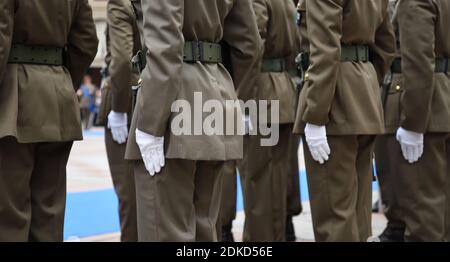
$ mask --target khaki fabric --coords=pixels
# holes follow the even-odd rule
[[[395,53],[395,38],[387,11],[388,0],[372,1],[348,0],[337,0],[325,1],[305,0],[307,30],[310,44],[310,56],[311,64],[307,72],[308,76],[301,93],[294,132],[303,133],[305,123],[327,126],[327,133],[331,135],[378,134],[384,132],[384,123],[379,84],[382,80],[390,65]],[[341,45],[368,45],[371,55],[371,63],[355,62],[341,62]]]
[[[45,143],[34,143],[26,144],[18,143],[16,139],[12,137],[0,138],[0,242],[25,242],[29,241],[50,242],[63,242],[64,217],[66,201],[66,166],[71,148],[73,142]]]
[[[14,136],[22,143],[54,142],[78,140],[82,138],[80,119],[80,111],[75,89],[78,89],[82,76],[93,60],[97,50],[98,43],[91,8],[86,0],[50,0],[46,1],[30,0],[9,0],[1,2],[0,29],[0,90],[0,137]],[[11,43],[31,45],[40,45],[66,48],[64,66],[51,66],[20,64],[7,64]]]
[[[105,127],[105,141],[106,149],[110,171],[116,193],[118,197],[119,205],[119,214],[121,230],[121,242],[137,242],[138,238],[137,225],[136,196],[134,170],[132,162],[124,159],[125,152],[126,148],[126,144],[117,144],[112,137],[111,130]]]
[[[450,58],[450,30],[448,25],[450,21],[450,2],[445,0],[399,0],[396,22],[398,26],[402,63],[402,82],[401,86],[404,91],[401,98],[401,114],[400,125],[405,129],[421,133],[428,132],[450,132],[450,75],[442,73],[434,73],[434,65],[436,57]]]
[[[256,16],[259,32],[263,42],[263,48],[264,54],[262,59],[284,59],[287,63],[295,58],[298,48],[299,37],[297,28],[295,23],[296,17],[296,11],[294,3],[290,1],[266,0],[253,0],[253,4]],[[259,72],[258,75],[255,89],[257,90],[256,96],[251,98],[258,100],[278,100],[280,107],[279,124],[294,123],[296,96],[295,87],[288,72]]]
[[[328,142],[332,152],[328,161],[323,166],[313,160],[308,147],[305,142],[304,147],[308,184],[315,239],[319,242],[366,242],[371,235],[372,173],[372,159],[374,140],[374,136],[328,136]]]
[[[217,242],[216,224],[219,214],[222,183],[222,174],[224,162],[220,161],[196,161],[177,159],[167,159],[166,164],[160,173],[152,177],[146,170],[143,161],[135,161],[135,172],[138,212],[138,237],[140,242]]]
[[[200,92],[204,102],[213,99],[225,104],[224,100],[237,100],[235,88],[243,99],[255,97],[255,84],[261,47],[261,40],[259,36],[251,0],[201,0],[190,2],[172,0],[168,1],[144,1],[134,0],[133,4],[138,13],[138,25],[142,30],[141,35],[148,50],[147,57],[147,66],[142,74],[142,86],[138,95],[127,151],[127,159],[141,159],[134,135],[136,128],[155,136],[165,136],[166,156],[172,159],[211,160],[233,160],[242,158],[242,137],[231,135],[184,135],[176,136],[171,131],[171,122],[178,114],[171,112],[172,103],[177,100],[185,99],[192,109],[192,119],[194,119],[194,92]],[[233,80],[223,64],[207,63],[183,63],[183,47],[185,41],[200,41],[218,43],[224,41],[229,45]],[[235,126],[242,121],[240,105],[225,110],[224,114],[235,113]],[[202,113],[195,116],[204,119],[210,114]],[[143,21],[141,15],[150,18]]]
[[[286,124],[280,126],[279,140],[278,144],[272,147],[260,147],[261,135],[244,137],[244,159],[238,162],[239,171],[243,193],[244,201],[245,220],[243,238],[244,241],[252,242],[285,241],[285,228],[287,212],[287,185],[289,165],[289,160],[286,156],[286,151],[289,147],[290,138],[292,130],[292,125]]]
[[[401,207],[399,203],[399,196],[401,189],[398,181],[399,173],[405,172],[398,164],[399,162],[404,160],[402,153],[400,150],[400,145],[396,139],[395,135],[385,135],[377,137],[375,147],[375,160],[378,180],[381,194],[381,198],[383,205],[383,211],[388,221],[388,226],[391,228],[405,228]],[[407,177],[407,174],[403,175]]]
[[[397,172],[398,180],[399,204],[402,209],[403,219],[406,225],[405,241],[448,241],[449,220],[446,216],[449,206],[448,202],[450,174],[448,166],[450,162],[450,134],[446,133],[426,133],[424,143],[424,153],[420,160],[414,164],[410,164],[402,158],[397,162],[397,166],[403,172]],[[400,146],[396,150],[397,154],[401,154]]]

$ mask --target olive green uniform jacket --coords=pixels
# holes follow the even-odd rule
[[[306,0],[306,21],[310,44],[310,66],[308,70],[305,85],[301,93],[294,132],[303,133],[305,122],[321,126],[326,125],[328,135],[375,134],[384,133],[384,122],[379,85],[393,60],[395,51],[395,38],[387,10],[388,0],[371,1],[349,0],[334,0],[326,1]],[[340,62],[342,45],[367,45],[370,50],[372,63],[354,62]]]
[[[400,0],[394,18],[394,25],[399,36],[399,54],[402,64],[402,74],[394,76],[386,103],[386,133],[394,133],[399,126],[409,130],[421,133],[432,132],[450,132],[450,78],[448,74],[440,73],[434,73],[436,58],[450,58],[450,32],[448,26],[450,22],[450,2],[445,0]]]
[[[236,88],[243,99],[255,97],[255,77],[258,72],[257,62],[260,55],[261,44],[251,0],[203,0],[189,1],[167,0],[156,3],[152,1],[141,1],[137,11],[139,22],[143,27],[142,38],[147,49],[147,66],[141,74],[142,86],[138,95],[136,108],[134,113],[126,157],[130,159],[141,159],[140,152],[135,141],[135,129],[160,137],[165,136],[165,150],[167,158],[177,158],[193,160],[230,160],[242,158],[243,153],[242,136],[232,135],[176,135],[171,132],[171,122],[177,114],[170,112],[174,101],[182,99],[188,102],[194,112],[194,92],[201,92],[203,101],[214,99],[222,103],[226,100],[237,100]],[[223,64],[207,63],[183,63],[183,48],[185,41],[200,41],[218,43],[225,41],[231,48],[230,56],[233,73],[233,80]],[[238,113],[235,122],[242,120],[240,106],[227,109]],[[200,115],[205,119],[209,114],[192,114],[192,120]],[[142,21],[141,12],[146,17],[151,17],[151,20]]]
[[[262,59],[284,59],[287,65],[294,60],[298,50],[299,40],[298,31],[296,25],[296,11],[294,3],[291,1],[267,0],[254,0],[253,3],[260,35],[263,41],[263,50],[264,54]],[[279,124],[293,123],[295,119],[296,95],[295,87],[288,72],[265,72],[261,69],[256,82],[256,95],[253,99],[260,100],[279,100],[280,111],[279,120]]]
[[[16,137],[19,143],[53,142],[78,140],[82,138],[78,100],[75,92],[84,73],[91,63],[96,53],[98,42],[91,8],[86,0],[63,1],[59,0],[48,0],[44,1],[30,0],[2,0],[0,6],[0,138],[8,136]],[[9,50],[12,43],[66,48],[64,66],[51,66],[20,64],[8,64]],[[58,7],[56,13],[54,6]]]

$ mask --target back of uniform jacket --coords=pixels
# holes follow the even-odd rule
[[[395,38],[387,10],[388,0],[367,1],[355,0],[331,0],[325,1],[305,0],[304,5],[306,13],[306,23],[309,40],[310,54],[310,64],[304,86],[300,96],[300,101],[296,124],[294,130],[299,133],[303,132],[304,124],[326,125],[328,135],[379,134],[384,131],[384,121],[379,86],[394,57],[395,51]],[[353,46],[355,45],[367,46],[371,54],[371,62],[341,61],[341,51],[343,46]]]
[[[402,65],[402,86],[404,90],[401,100],[401,126],[405,129],[421,133],[428,132],[450,132],[450,84],[449,69],[447,73],[439,72],[435,73],[436,59],[450,59],[450,1],[446,0],[400,0],[398,8],[398,16],[397,20],[400,42]]]
[[[21,143],[67,141],[81,139],[81,132],[78,101],[75,92],[84,73],[91,63],[96,53],[98,41],[93,20],[91,8],[86,0],[7,0],[0,3],[0,123],[0,138],[7,136],[14,136]],[[40,46],[65,49],[64,66],[58,66],[8,63],[11,44],[18,44],[31,47]]]
[[[171,129],[172,120],[177,114],[171,111],[174,101],[185,100],[194,108],[194,94],[201,94],[204,102],[208,100],[222,101],[227,100],[237,100],[235,88],[244,100],[255,97],[254,83],[257,72],[257,62],[260,54],[261,44],[251,0],[145,0],[133,0],[141,33],[141,37],[147,50],[147,66],[142,73],[142,86],[139,92],[127,149],[127,158],[138,160],[141,156],[135,141],[134,132],[135,128],[158,137],[165,136],[166,157],[196,160],[227,160],[242,158],[242,137],[231,135],[209,135],[203,134],[195,135],[192,128],[190,134],[174,135]],[[233,73],[233,80],[222,63],[188,63],[183,61],[183,46],[188,41],[195,42],[199,41],[213,43],[226,42],[230,49],[230,60]],[[194,116],[203,119],[208,115],[200,113]],[[224,109],[232,111],[236,108]],[[239,110],[237,120],[241,115]]]
[[[262,59],[265,61],[276,59],[282,59],[288,66],[292,64],[299,50],[299,34],[296,24],[296,10],[293,1],[265,0],[253,0],[253,4],[255,12],[260,35],[263,42],[263,47],[264,53]],[[288,72],[267,72],[261,67],[256,84],[257,95],[254,99],[261,100],[279,100],[279,124],[294,123],[296,97],[295,87]]]

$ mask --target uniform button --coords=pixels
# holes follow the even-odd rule
[[[140,78],[138,81],[139,86],[142,82],[142,79]]]
[[[309,81],[309,73],[306,73],[304,79],[305,77],[304,81]]]
[[[401,88],[400,85],[397,85],[395,89],[397,90],[395,91],[400,91]]]

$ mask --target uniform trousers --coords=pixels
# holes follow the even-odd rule
[[[377,137],[375,147],[375,158],[378,182],[380,186],[381,198],[384,207],[383,211],[388,221],[388,227],[395,229],[405,229],[405,224],[402,218],[401,210],[399,206],[398,191],[398,180],[399,176],[398,173],[404,171],[399,168],[398,162],[402,160],[403,156],[398,152],[399,144],[394,135],[385,135]]]
[[[321,165],[313,159],[306,143],[304,143],[304,149],[310,200],[315,239],[319,242],[365,242],[371,235],[372,174],[373,160],[374,136],[360,135],[349,135],[345,136],[328,136],[328,141],[331,151],[330,158],[325,164]]]
[[[398,158],[397,167],[402,172],[397,172],[398,176],[398,198],[406,228],[405,235],[405,241],[411,241],[415,242],[422,241],[430,242],[439,241],[448,241],[449,233],[449,200],[450,192],[449,188],[450,180],[450,133],[427,133],[424,137],[424,152],[419,161],[413,164],[409,164],[402,156],[400,145],[396,147],[394,153],[396,153]]]
[[[236,217],[237,189],[236,161],[227,161],[224,165],[222,179],[222,192],[221,203],[218,222],[217,224],[218,236],[220,237],[222,233],[222,227],[227,226],[231,226],[233,221]]]
[[[300,136],[291,133],[289,144],[288,155],[289,160],[288,169],[287,192],[287,216],[296,216],[302,213],[302,206],[300,193],[299,170],[299,165],[298,152],[300,140]]]
[[[134,170],[132,162],[124,159],[126,148],[126,144],[119,144],[114,141],[112,137],[111,131],[109,128],[105,128],[105,141],[106,149],[110,171],[115,191],[118,197],[119,207],[119,213],[121,232],[121,242],[137,242],[138,239],[137,234],[136,196]]]
[[[138,241],[143,242],[218,242],[216,227],[221,202],[222,180],[224,161],[197,161],[181,159],[166,159],[165,165],[161,172],[151,177],[145,168],[143,161],[135,161],[134,165],[137,200]]]
[[[239,162],[239,172],[243,189],[245,217],[245,221],[243,237],[244,241],[254,242],[285,241],[285,233],[287,209],[287,186],[289,163],[288,151],[292,128],[292,124],[283,124],[279,126],[279,141],[277,145],[270,147],[264,147],[260,145],[261,139],[261,135],[249,136],[244,137],[244,159]]]
[[[18,143],[16,138],[10,137],[0,138],[0,241],[17,242],[50,242],[63,241],[64,218],[66,201],[66,167],[73,142],[33,143]]]

